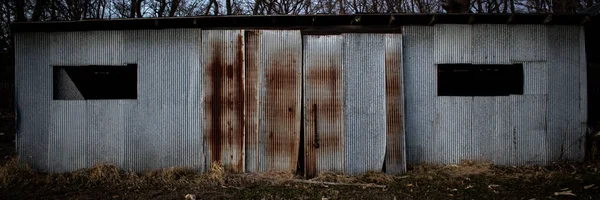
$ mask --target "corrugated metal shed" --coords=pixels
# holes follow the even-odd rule
[[[482,24],[438,24],[433,26],[405,26],[402,33],[346,33],[335,35],[302,35],[301,30],[217,30],[183,29],[68,32],[19,32],[15,34],[16,51],[17,149],[22,159],[38,169],[55,172],[70,171],[100,163],[114,163],[120,168],[138,171],[177,166],[203,170],[214,162],[221,162],[232,172],[296,171],[299,156],[303,156],[308,176],[324,171],[339,171],[351,174],[382,170],[393,174],[406,171],[405,163],[457,163],[464,159],[488,161],[509,165],[542,164],[564,159],[582,160],[587,115],[586,74],[584,38],[581,26]],[[53,66],[124,65],[137,63],[138,98],[133,100],[53,100]],[[524,64],[524,95],[459,97],[437,96],[437,63]],[[73,88],[66,73],[59,73],[57,83],[64,88]],[[80,99],[81,93],[55,93],[64,98]],[[304,152],[300,152],[301,123],[304,118]]]

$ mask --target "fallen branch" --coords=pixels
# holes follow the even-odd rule
[[[346,183],[334,182],[318,181],[312,180],[292,179],[281,179],[272,177],[258,176],[251,176],[253,178],[261,179],[265,180],[286,181],[294,182],[298,183],[315,184],[328,185],[349,186],[358,186],[364,188],[385,188],[388,186],[384,185],[379,185],[371,183]],[[245,175],[237,175],[233,174],[229,176],[248,177],[250,176]]]
[[[358,183],[346,183],[328,182],[319,181],[307,180],[291,180],[295,182],[296,182],[312,184],[334,185],[347,186],[359,186],[365,188],[386,188],[386,185],[379,185],[371,183],[366,184]]]

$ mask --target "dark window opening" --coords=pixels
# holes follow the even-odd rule
[[[53,67],[53,100],[83,100],[106,99],[137,99],[137,64],[129,64],[124,66],[57,66]]]
[[[498,96],[519,95],[523,95],[523,88],[524,80],[522,64],[502,65],[483,65],[461,64],[438,64],[438,96]]]

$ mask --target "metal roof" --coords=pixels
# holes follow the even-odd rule
[[[345,15],[282,15],[260,16],[210,16],[163,18],[131,18],[106,20],[102,19],[88,19],[77,21],[18,22],[12,24],[12,31],[17,32],[42,32],[65,31],[113,30],[158,29],[179,28],[200,28],[217,29],[236,28],[297,29],[330,32],[390,32],[397,31],[399,26],[406,25],[458,24],[572,24],[582,25],[593,21],[588,14],[446,14],[367,14]]]

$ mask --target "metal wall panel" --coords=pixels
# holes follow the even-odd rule
[[[125,102],[100,100],[98,101],[91,101],[83,102],[85,107],[81,110],[85,110],[84,118],[78,120],[84,120],[85,136],[90,138],[85,140],[85,150],[86,166],[92,166],[101,163],[107,163],[114,164],[118,166],[124,166],[126,125],[125,124],[127,114],[135,108],[135,104],[131,102]]]
[[[403,44],[404,82],[406,101],[406,121],[406,136],[407,164],[413,164],[425,162],[433,162],[433,159],[436,155],[436,147],[434,144],[434,134],[433,123],[436,109],[435,104],[435,98],[437,94],[436,76],[437,70],[433,62],[434,56],[432,49],[434,48],[434,28],[430,26],[405,26],[403,29]]]
[[[524,83],[523,88],[523,93],[527,95],[530,94],[547,94],[548,86],[548,68],[546,62],[523,62]]]
[[[548,155],[550,160],[567,159],[581,160],[584,155],[584,145],[585,129],[580,125],[586,121],[581,118],[580,99],[582,97],[580,87],[580,71],[581,63],[586,61],[580,61],[580,28],[577,26],[552,26],[548,28],[548,80],[548,100]]]
[[[246,40],[245,44],[246,50],[245,87],[245,163],[247,172],[258,172],[259,166],[259,159],[258,155],[259,149],[259,102],[260,86],[259,71],[261,54],[260,47],[260,31],[245,31]]]
[[[203,71],[201,67],[200,30],[194,29],[173,29],[169,30],[149,30],[127,31],[125,37],[126,56],[125,63],[138,63],[138,107],[136,127],[136,131],[126,135],[126,162],[128,167],[138,171],[146,169],[150,170],[174,166],[185,167],[202,170],[204,165],[202,146],[202,119],[203,113],[202,99],[203,93],[201,85]]]
[[[543,25],[509,25],[510,33],[510,60],[514,62],[533,61],[546,61],[547,59],[546,54],[549,42],[548,40],[547,27]]]
[[[493,24],[477,24],[472,26],[472,37],[473,35],[472,44],[472,64],[511,64],[510,57],[510,47],[510,29],[508,25]],[[453,49],[456,51],[463,51],[463,49]]]
[[[470,25],[442,24],[438,24],[434,26],[435,33],[434,36],[434,43],[435,45],[433,50],[435,54],[435,64],[452,63],[472,63],[472,26]]]
[[[23,39],[17,51],[17,90],[18,106],[18,143],[19,155],[32,164],[34,168],[55,172],[70,171],[102,163],[112,163],[121,168],[139,171],[146,169],[155,169],[174,166],[202,169],[201,106],[200,48],[200,30],[184,29],[166,30],[110,31],[23,34],[17,37],[17,42]],[[138,63],[138,100],[52,100],[52,66],[123,65],[127,63]]]
[[[587,68],[586,49],[585,42],[586,44],[585,34],[585,30],[583,26],[580,26],[579,29],[579,86],[579,116],[581,131],[587,131],[588,125],[588,97],[587,76]]]
[[[437,155],[434,161],[441,163],[458,163],[462,160],[470,160],[471,136],[471,128],[472,119],[471,117],[473,97],[447,97],[437,96],[436,101],[435,132],[436,140],[435,144],[438,148]]]
[[[583,155],[583,135],[585,131],[585,99],[584,63],[580,52],[585,50],[581,46],[582,39],[580,26],[506,25],[473,25],[472,31],[473,39],[472,47],[458,48],[469,43],[464,35],[470,35],[464,25],[435,25],[435,32],[431,32],[432,27],[406,26],[403,30],[406,100],[406,136],[408,163],[413,164],[426,162],[451,163],[464,158],[475,160],[486,160],[505,165],[542,164],[561,159],[581,159]],[[461,63],[465,60],[456,59],[459,55],[443,47],[454,46],[452,50],[461,49],[472,49],[472,63],[487,64],[499,64],[524,63],[524,95],[489,97],[473,97],[471,111],[460,106],[443,108],[443,104],[431,104],[431,99],[436,99],[436,68],[431,56],[436,63],[442,62]],[[433,120],[440,121],[431,111],[449,119],[441,125],[443,130],[437,129],[433,132],[430,125]],[[447,135],[463,135],[461,125],[472,131],[471,138],[458,139]],[[467,120],[460,119],[471,115],[471,128],[465,125]],[[469,152],[461,148],[471,141]],[[442,97],[453,99],[448,101],[457,101],[464,97]],[[435,55],[430,52],[434,47]],[[439,134],[440,130],[448,133]]]
[[[511,123],[513,126],[513,135],[516,148],[515,150],[516,154],[512,163],[519,165],[532,164],[546,164],[548,160],[546,155],[547,149],[546,142],[546,116],[547,112],[546,107],[546,95],[521,95],[519,96],[511,96],[512,105],[511,119]]]
[[[344,172],[344,130],[343,99],[344,95],[343,80],[343,35],[306,35],[303,37],[304,65],[304,139],[305,161],[305,171],[307,177],[313,177],[317,175],[321,172]]]
[[[386,146],[385,169],[387,173],[402,173],[406,172],[405,132],[404,115],[404,93],[403,78],[402,55],[402,34],[385,34],[385,40],[386,46],[385,53],[386,87],[386,111],[387,135]]]
[[[265,30],[260,32],[260,65],[259,72],[261,88],[259,99],[260,103],[259,152],[259,171],[281,171],[292,172],[296,170],[298,158],[300,134],[302,77],[301,72],[302,63],[301,58],[302,47],[300,30]]]
[[[498,150],[498,144],[499,136],[497,131],[498,129],[498,121],[500,117],[500,111],[497,105],[498,101],[496,97],[473,97],[472,110],[472,128],[471,154],[470,156],[471,160],[478,161],[491,162],[497,157],[502,156]]]
[[[221,163],[225,169],[235,172],[244,172],[244,76],[244,32],[240,30],[206,30],[202,32],[202,55],[206,58],[202,60],[203,71],[207,72],[203,74],[204,108],[205,112],[204,119],[204,151],[207,152],[205,162],[208,168],[213,163]]]
[[[344,34],[344,69],[343,73],[344,87],[344,95],[345,163],[345,172],[351,174],[363,173],[372,170],[379,171],[383,169],[385,151],[386,137],[386,110],[385,91],[385,38],[383,34]]]
[[[509,96],[500,96],[496,98],[496,107],[498,111],[497,116],[498,114],[497,127],[497,132],[495,137],[497,145],[493,150],[498,156],[492,159],[493,162],[502,165],[515,165],[517,160],[516,154],[517,156],[516,137],[515,132],[513,126],[513,103],[513,97]],[[522,119],[516,119],[519,120],[524,120]]]

